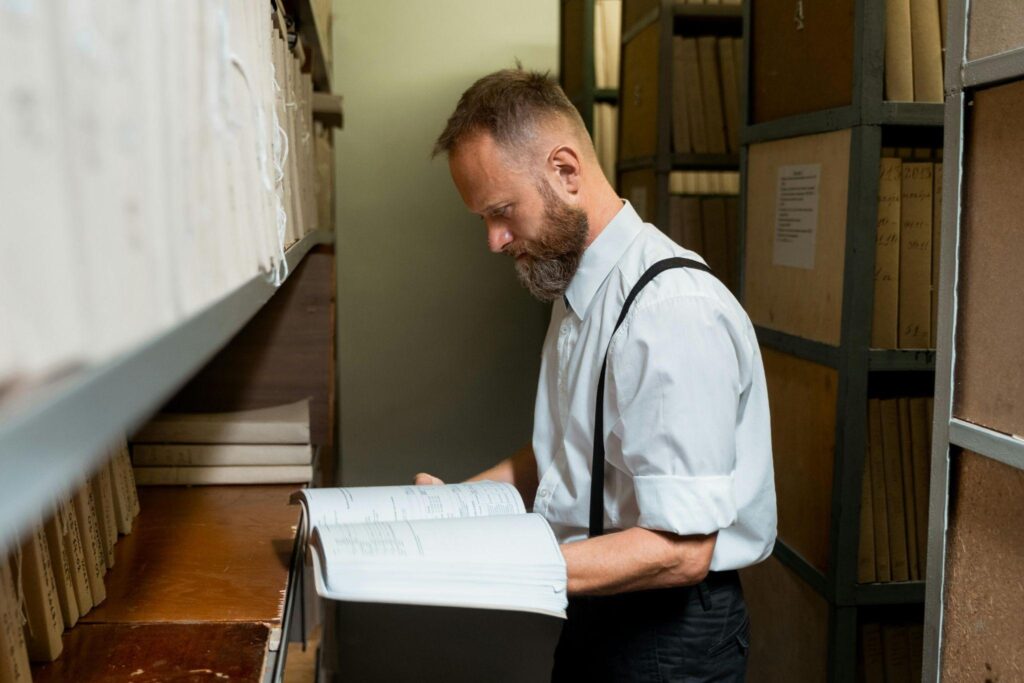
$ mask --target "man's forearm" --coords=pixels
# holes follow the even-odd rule
[[[513,484],[519,492],[527,508],[531,509],[535,497],[538,484],[538,478],[535,457],[531,446],[525,446],[493,467],[466,480],[469,481],[477,481],[484,480],[499,481]]]
[[[697,584],[706,576],[717,536],[683,536],[640,528],[639,527],[562,545],[562,550],[567,566],[569,595],[601,595],[639,590]]]

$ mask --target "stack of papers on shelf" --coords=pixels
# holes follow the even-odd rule
[[[286,405],[229,413],[195,414],[160,414],[141,429],[133,439],[133,462],[138,484],[207,484],[308,483],[312,478],[312,448],[310,441],[308,399]]]
[[[551,528],[541,515],[527,513],[519,494],[511,485],[489,481],[454,485],[308,489],[296,493],[294,498],[304,506],[309,553],[318,594],[333,600],[449,606],[524,611],[564,618],[567,603],[565,562]]]

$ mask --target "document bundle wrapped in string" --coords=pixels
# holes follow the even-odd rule
[[[527,512],[519,494],[512,485],[491,481],[452,485],[306,489],[295,494],[294,499],[305,507],[304,521],[317,592],[324,598],[338,600],[466,607],[534,612],[564,618],[567,602],[565,562],[551,528],[541,516]]]

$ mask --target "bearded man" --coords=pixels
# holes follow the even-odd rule
[[[434,154],[447,154],[453,182],[467,207],[483,219],[491,251],[512,256],[519,279],[539,299],[552,303],[551,322],[543,347],[532,444],[473,478],[510,482],[555,531],[566,561],[570,600],[552,671],[553,681],[743,681],[751,633],[737,569],[760,562],[771,553],[777,529],[767,393],[759,346],[747,314],[697,254],[674,243],[620,199],[603,174],[584,123],[563,92],[548,76],[515,68],[484,76],[464,93],[437,142]],[[421,472],[416,484],[441,484],[438,478]]]

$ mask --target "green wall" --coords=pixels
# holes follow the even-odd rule
[[[431,147],[462,92],[478,77],[521,60],[526,68],[557,70],[558,0],[491,1],[487,0],[334,0],[334,90],[344,97],[345,128],[335,133],[337,161],[338,364],[340,469],[344,485],[404,484],[422,469],[453,482],[480,471],[529,441],[540,351],[550,309],[533,300],[517,283],[510,258],[489,254],[483,223],[465,209],[450,179],[445,159],[429,160]],[[560,623],[552,618],[481,611],[338,603],[325,638],[326,663],[346,680],[547,681],[551,654]]]
[[[444,158],[430,159],[431,147],[463,90],[481,75],[521,60],[526,67],[557,70],[558,3],[554,0],[531,0],[513,3],[466,0],[345,2],[336,0],[334,22],[334,90],[344,96],[345,128],[335,134],[337,161],[338,362],[341,472],[345,485],[404,483],[421,469],[455,481],[489,465],[529,441],[540,351],[549,309],[530,298],[516,281],[511,260],[488,253],[483,224],[466,210],[452,184]]]

